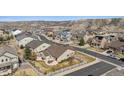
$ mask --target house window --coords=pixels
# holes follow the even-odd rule
[[[8,61],[8,59],[5,60]]]
[[[4,62],[3,58],[2,61],[3,62]]]

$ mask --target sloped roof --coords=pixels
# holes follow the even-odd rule
[[[13,54],[13,55],[17,55],[16,49],[9,46],[3,46],[1,47],[0,48],[0,56],[1,56],[5,53],[7,52]]]
[[[43,52],[44,54],[48,54],[55,58],[57,58],[61,56],[68,48],[68,47],[54,44],[53,44],[45,50]]]
[[[116,41],[112,41],[109,45],[109,47],[115,48],[119,48],[124,47],[124,42]]]
[[[32,37],[32,34],[28,32],[23,32],[19,34],[16,36],[17,41],[18,40],[19,41],[27,37]]]
[[[43,41],[35,40],[32,41],[26,45],[28,47],[34,49],[38,47],[39,46],[44,43]]]

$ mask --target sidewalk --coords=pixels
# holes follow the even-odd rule
[[[90,63],[84,64],[82,65],[69,70],[61,72],[62,73],[55,74],[55,76],[63,76],[70,73],[74,72],[81,69],[92,65],[97,63],[101,61],[100,59],[96,59],[95,61]]]

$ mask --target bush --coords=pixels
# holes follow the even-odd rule
[[[79,44],[81,46],[82,46],[86,43],[84,43],[84,39],[82,38],[81,38]]]
[[[30,59],[31,55],[31,51],[27,46],[25,49],[25,53],[24,58],[26,59]]]
[[[20,49],[24,49],[24,46],[22,45],[21,44]]]

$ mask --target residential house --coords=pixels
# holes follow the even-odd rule
[[[75,54],[75,51],[65,46],[63,46],[59,45],[59,46],[55,44],[52,45],[46,49],[41,53],[41,57],[43,61],[44,60],[46,63],[46,64],[50,65],[54,65],[62,61],[71,57]]]
[[[19,62],[16,50],[13,48],[9,46],[3,46],[1,47],[0,48],[0,75],[5,75],[11,73],[12,73],[13,70],[17,68],[18,68]]]
[[[124,42],[120,42],[119,40],[115,40],[117,41],[113,41],[108,45],[108,49],[109,48],[115,51],[124,53]]]
[[[71,41],[72,35],[70,31],[65,31],[58,33],[57,38],[61,41],[67,42]]]
[[[90,43],[90,44],[92,47],[103,48],[103,49],[107,48],[107,45],[113,41],[116,41],[117,40],[116,36],[112,35],[104,35],[106,36],[102,35],[95,35],[97,36],[93,37]]]
[[[15,29],[11,32],[13,36],[14,36],[18,35],[22,33],[22,31],[17,29]]]
[[[96,36],[94,34],[87,32],[86,33],[84,36],[84,42],[86,43],[90,42],[88,41],[92,39]]]
[[[18,45],[21,46],[21,45],[25,47],[26,45],[35,39],[30,32],[24,32],[22,33],[15,36],[17,37],[15,37]]]
[[[29,47],[33,52],[37,53],[41,53],[40,52],[46,49],[50,46],[49,44],[45,43],[42,41],[36,40],[34,40],[32,41],[25,46]]]

